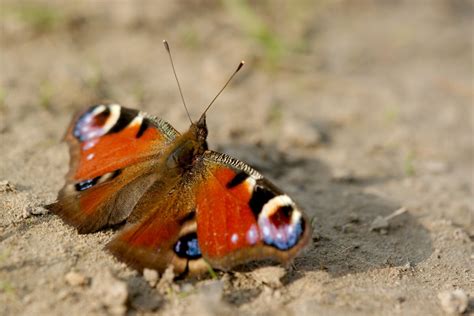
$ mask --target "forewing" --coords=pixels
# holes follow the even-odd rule
[[[169,143],[173,141],[178,134],[169,124],[164,121],[141,112],[113,104],[111,105],[96,105],[79,114],[72,120],[65,137],[70,149],[70,169],[66,177],[66,183],[59,193],[57,202],[47,206],[52,212],[57,214],[67,223],[77,228],[80,233],[86,233],[95,231],[105,226],[115,224],[125,220],[140,197],[156,179],[153,171],[153,160],[159,156]]]

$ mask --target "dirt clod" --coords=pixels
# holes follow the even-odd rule
[[[263,267],[256,270],[252,272],[253,278],[259,283],[267,285],[272,288],[278,288],[282,286],[281,279],[285,273],[285,269],[281,267],[275,266],[270,266],[268,267]]]
[[[26,208],[25,206],[22,216],[23,218],[27,218],[33,216],[40,216],[48,214],[49,212],[47,209],[41,206],[27,206]]]
[[[16,186],[9,181],[7,180],[4,180],[0,181],[0,193],[13,193],[17,191]]]

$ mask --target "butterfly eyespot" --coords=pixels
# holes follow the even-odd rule
[[[74,186],[76,191],[83,191],[88,189],[92,187],[97,184],[97,183],[100,178],[101,177],[97,177],[95,178],[86,180],[75,184]]]
[[[73,131],[73,135],[81,142],[88,142],[110,133],[117,133],[128,127],[130,125],[140,125],[136,135],[136,138],[140,138],[149,126],[147,122],[144,122],[143,117],[137,110],[128,109],[128,111],[121,111],[121,107],[116,104],[106,106],[104,105],[99,105],[95,106],[80,116],[75,125]]]
[[[285,205],[280,207],[274,212],[274,213],[269,216],[269,218],[273,225],[277,226],[277,227],[282,225],[289,224],[291,219],[291,215],[294,208],[290,205]]]
[[[189,259],[193,260],[201,258],[201,251],[198,243],[197,234],[195,232],[185,235],[178,239],[174,246],[174,251],[178,257]]]
[[[289,197],[285,195],[280,195],[268,201],[264,206],[258,218],[258,222],[262,237],[264,243],[280,250],[287,250],[295,246],[302,236],[304,229],[304,220],[300,211],[296,209],[293,203]]]
[[[81,115],[76,124],[74,128],[73,135],[82,142],[104,135],[107,131],[105,128],[108,120],[111,114],[109,107],[102,105],[98,105],[93,107],[88,111]]]
[[[121,174],[121,170],[119,169],[112,172],[102,175],[104,176],[99,176],[94,178],[85,180],[74,184],[74,187],[76,191],[84,191],[96,185],[115,178],[119,175]]]

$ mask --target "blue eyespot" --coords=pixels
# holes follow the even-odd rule
[[[80,117],[77,121],[73,131],[73,135],[81,142],[87,141],[91,139],[96,138],[101,136],[107,132],[103,127],[106,121],[110,115],[110,110],[108,107],[104,107],[103,111],[97,113],[93,113],[99,106],[92,107]]]
[[[100,178],[101,177],[96,177],[96,178],[85,180],[81,182],[75,184],[75,190],[78,191],[83,191],[88,189],[92,187],[97,184],[97,183]]]
[[[270,217],[260,217],[258,222],[263,242],[268,245],[284,251],[290,249],[296,245],[304,231],[304,219],[302,218],[295,223],[291,222],[291,216],[292,208],[286,207],[282,207]]]
[[[201,258],[201,251],[198,242],[197,235],[195,232],[183,236],[178,240],[174,246],[174,250],[178,257],[190,259],[192,260]]]

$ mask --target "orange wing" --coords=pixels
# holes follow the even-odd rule
[[[58,215],[66,222],[77,228],[80,233],[86,233],[95,231],[105,226],[119,223],[126,219],[140,197],[156,179],[152,171],[153,161],[175,139],[178,134],[171,125],[157,118],[149,116],[136,110],[126,108],[113,104],[111,105],[96,105],[77,115],[72,121],[65,138],[69,145],[71,158],[70,163],[70,169],[66,177],[66,184],[59,193],[57,202],[47,206],[50,210]]]
[[[202,258],[197,238],[193,191],[191,186],[182,185],[179,180],[169,179],[164,186],[158,181],[146,192],[136,206],[134,210],[147,215],[135,223],[129,224],[107,245],[107,249],[120,260],[140,271],[145,268],[154,269],[162,273],[170,265],[174,265],[174,272],[178,275],[183,277],[189,274],[199,274],[207,271],[208,265]]]
[[[158,181],[148,189],[136,206],[134,211],[147,215],[136,223],[129,226],[108,244],[108,248],[115,256],[138,270],[149,268],[163,272],[169,264],[173,265],[175,273],[184,276],[188,274],[200,274],[207,271],[209,263],[213,267],[226,270],[236,265],[250,261],[271,258],[285,263],[293,259],[310,238],[310,232],[305,215],[295,206],[292,200],[249,166],[225,155],[207,151],[203,156],[199,158],[191,172],[183,175],[181,179],[169,179],[164,186]]]
[[[242,162],[223,154],[210,152],[203,157],[206,173],[205,180],[199,183],[196,194],[197,234],[200,248],[203,258],[214,267],[226,270],[236,265],[250,261],[262,259],[272,259],[285,263],[294,258],[307,243],[310,237],[310,230],[307,226],[307,218],[291,199],[252,168]]]

